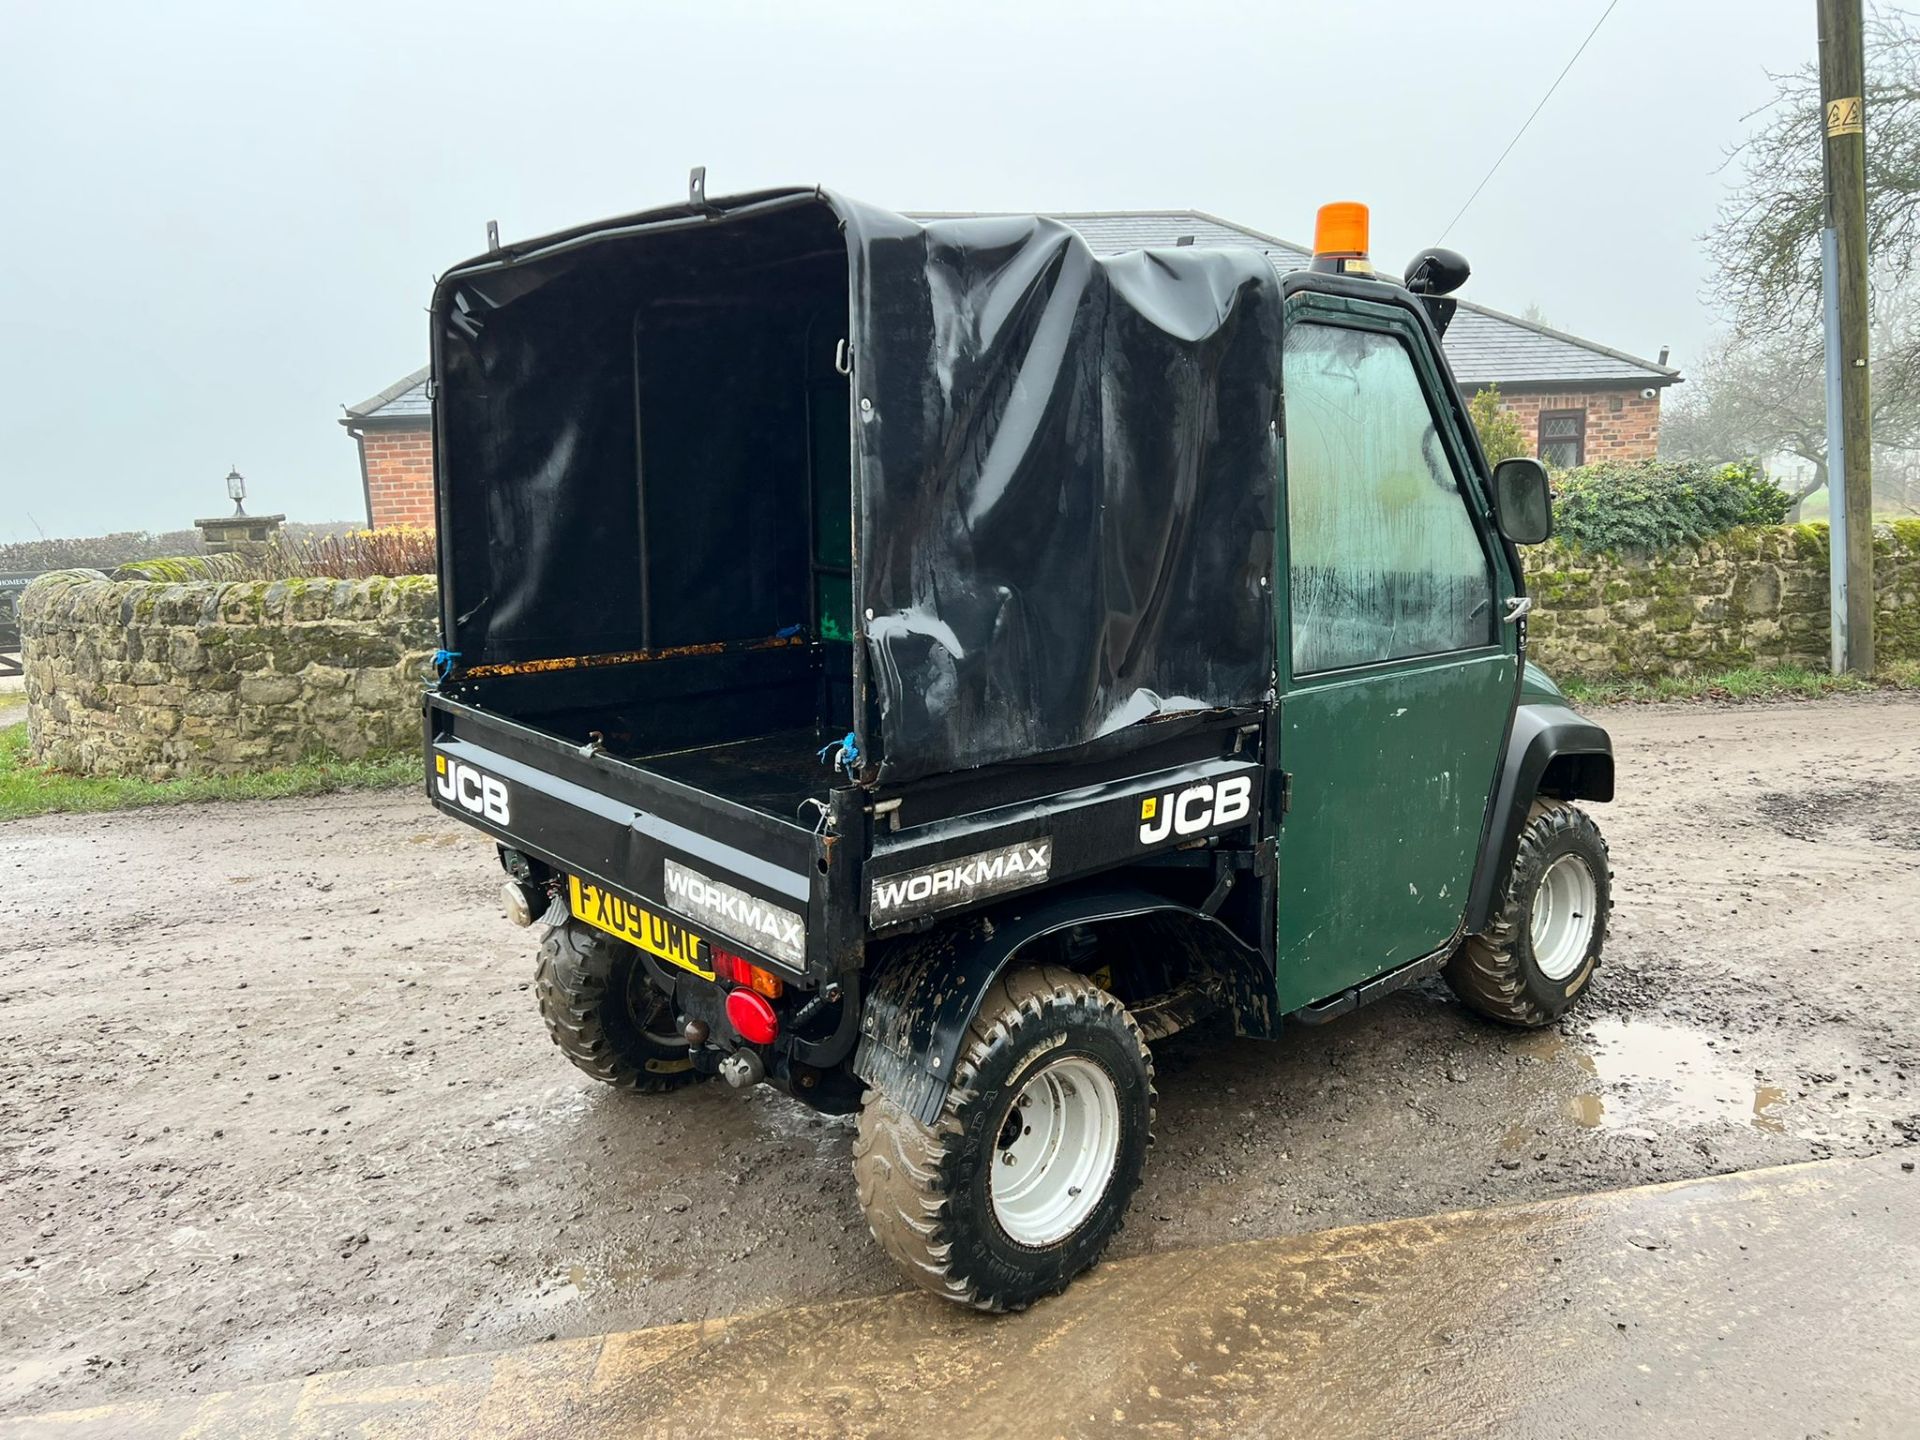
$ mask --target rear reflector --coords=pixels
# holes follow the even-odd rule
[[[778,1019],[767,999],[751,990],[737,989],[727,993],[726,1010],[729,1022],[742,1039],[753,1044],[770,1044],[778,1034]]]

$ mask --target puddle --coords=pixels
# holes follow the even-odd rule
[[[1828,841],[1835,830],[1862,836],[1871,842],[1905,850],[1920,849],[1920,838],[1909,820],[1920,797],[1920,785],[1876,780],[1873,784],[1834,787],[1793,792],[1765,792],[1751,802],[1759,817],[1790,839],[1816,843]]]
[[[857,1130],[857,1116],[823,1116],[769,1086],[758,1087],[743,1099],[753,1120],[762,1130],[780,1139],[811,1144],[822,1153],[830,1153],[848,1146]]]
[[[550,1086],[540,1098],[509,1110],[490,1122],[490,1127],[507,1134],[520,1135],[547,1131],[556,1126],[578,1120],[590,1112],[592,1092],[567,1086]]]
[[[628,1295],[652,1285],[666,1283],[686,1276],[691,1272],[687,1265],[649,1263],[630,1257],[615,1257],[598,1264],[575,1263],[563,1271],[564,1279],[550,1294],[565,1292],[568,1300]]]
[[[1535,1053],[1544,1059],[1566,1058],[1593,1082],[1565,1101],[1566,1115],[1581,1127],[1617,1130],[1650,1127],[1676,1129],[1715,1124],[1743,1124],[1768,1133],[1783,1134],[1788,1128],[1781,1112],[1791,1103],[1784,1087],[1757,1082],[1741,1057],[1725,1053],[1698,1031],[1670,1024],[1602,1019],[1593,1023],[1591,1038],[1570,1039],[1553,1033],[1537,1037]]]

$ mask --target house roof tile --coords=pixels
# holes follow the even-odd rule
[[[1502,385],[1631,384],[1662,386],[1680,381],[1679,371],[1553,328],[1463,300],[1445,338],[1445,352],[1462,386]],[[1079,232],[1097,254],[1113,254],[1136,249],[1179,245],[1184,238],[1197,248],[1244,247],[1259,249],[1281,274],[1305,268],[1312,256],[1306,247],[1195,209],[1134,212],[1055,212],[1051,216]],[[914,219],[962,218],[961,212],[918,212]]]
[[[358,404],[344,406],[343,423],[349,424],[368,419],[393,420],[417,417],[423,421],[430,417],[430,402],[426,392],[430,369],[424,366]]]
[[[1516,389],[1532,386],[1623,385],[1666,386],[1682,379],[1676,369],[1463,299],[1445,338],[1445,350],[1458,382],[1468,389],[1494,384]],[[1051,216],[1079,232],[1096,254],[1108,255],[1146,248],[1174,247],[1184,241],[1200,248],[1241,247],[1260,250],[1281,274],[1304,268],[1312,256],[1302,246],[1194,209],[1114,212],[1053,212]],[[426,419],[431,411],[426,393],[427,370],[423,368],[357,405],[346,406],[346,424],[371,419],[383,422]],[[914,212],[911,218],[924,221],[961,218],[977,212]]]

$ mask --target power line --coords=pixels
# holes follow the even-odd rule
[[[1620,0],[1611,0],[1607,7],[1553,83],[1475,189],[1441,234],[1437,243],[1443,242],[1452,229],[1479,195],[1552,96],[1617,5]]]

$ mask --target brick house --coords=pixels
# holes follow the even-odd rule
[[[1456,378],[1466,394],[1497,385],[1505,409],[1517,418],[1536,455],[1562,467],[1607,459],[1649,459],[1657,453],[1661,392],[1682,377],[1661,361],[1649,361],[1610,347],[1463,300],[1444,341]],[[358,442],[369,523],[373,526],[432,526],[430,411],[424,367],[347,411],[341,422]],[[1181,245],[1257,248],[1282,272],[1305,268],[1311,253],[1297,245],[1195,210],[1139,212],[1060,213],[1055,217],[1079,231],[1098,255]],[[919,220],[949,217],[923,212]]]
[[[425,366],[357,405],[347,407],[341,422],[358,445],[367,520],[370,528],[434,528],[431,413],[427,389],[429,370]]]

